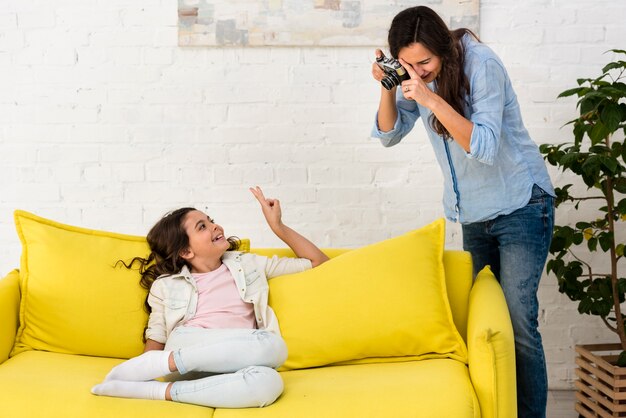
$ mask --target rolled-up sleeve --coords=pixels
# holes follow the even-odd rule
[[[474,126],[470,137],[470,151],[467,156],[485,164],[492,165],[499,148],[501,137],[503,117],[506,97],[505,92],[506,75],[503,67],[496,60],[490,59],[484,62],[474,75],[470,81],[472,88],[471,98],[472,102],[471,116],[470,118]]]
[[[397,98],[396,103],[398,114],[393,129],[387,132],[381,131],[378,125],[378,112],[376,113],[374,123],[371,134],[371,137],[378,138],[383,146],[390,147],[400,142],[413,128],[415,123],[420,115],[416,102],[412,100],[407,100],[400,94]]]
[[[280,257],[274,256],[269,258],[266,257],[265,272],[267,278],[270,279],[277,276],[288,274],[296,273],[311,269],[312,265],[310,260],[303,258]]]
[[[148,303],[152,309],[149,317],[148,324],[145,335],[146,338],[157,342],[165,344],[167,339],[166,326],[165,322],[164,289],[158,279],[152,285],[148,297]]]

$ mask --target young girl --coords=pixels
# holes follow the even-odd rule
[[[311,242],[282,223],[279,200],[265,198],[260,187],[249,189],[259,202],[266,220],[272,231],[294,251],[298,258],[271,258],[236,251],[238,240],[226,237],[222,228],[205,214],[192,208],[182,208],[165,215],[147,234],[151,252],[147,259],[135,258],[128,267],[139,261],[142,275],[141,284],[149,290],[146,303],[150,311],[144,353],[113,368],[102,383],[92,389],[93,394],[120,397],[169,400],[206,406],[228,408],[261,407],[273,403],[283,391],[282,379],[275,370],[287,359],[287,348],[280,335],[277,320],[268,303],[268,278],[303,271],[325,262],[328,258]],[[205,372],[200,379],[163,382],[154,379],[177,372],[184,378],[189,372]]]
[[[411,77],[390,90],[381,87],[380,103],[372,133],[386,146],[396,145],[412,130],[418,118],[422,118],[444,178],[444,209],[449,220],[462,223],[463,247],[472,254],[475,274],[487,264],[491,266],[503,289],[510,312],[515,336],[519,417],[546,417],[547,377],[541,336],[538,329],[538,306],[537,291],[550,243],[554,218],[553,201],[555,194],[542,157],[523,124],[519,105],[512,84],[500,59],[468,29],[451,30],[433,10],[422,5],[401,11],[393,20],[388,35],[390,51]],[[374,63],[371,74],[379,83],[386,73]]]

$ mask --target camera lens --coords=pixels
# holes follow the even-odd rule
[[[382,80],[381,78],[381,83],[387,90],[391,90],[391,89],[399,84],[401,80],[400,79],[397,74],[398,73],[392,72],[394,73],[388,73]]]
[[[381,83],[385,89],[390,90],[396,85],[390,76],[385,76],[382,80],[381,78]]]

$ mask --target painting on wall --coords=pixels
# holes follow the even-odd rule
[[[178,0],[178,42],[180,46],[380,46],[386,43],[387,32],[392,19],[401,10],[421,4],[431,7],[443,17],[451,28],[466,27],[478,33],[479,17],[479,0],[429,0],[421,3],[413,1],[395,0]]]

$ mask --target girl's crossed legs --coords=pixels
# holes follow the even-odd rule
[[[163,351],[150,351],[116,366],[107,376],[102,384],[96,386],[91,390],[94,394],[111,396],[156,399],[165,399],[213,407],[239,408],[270,405],[282,393],[283,385],[281,376],[273,369],[280,366],[286,359],[287,353],[286,345],[280,336],[264,330],[248,329],[208,329],[189,327],[177,327],[170,336]],[[183,376],[189,372],[206,372],[217,374],[195,380],[178,380],[174,382],[162,382],[151,380],[177,371]]]

